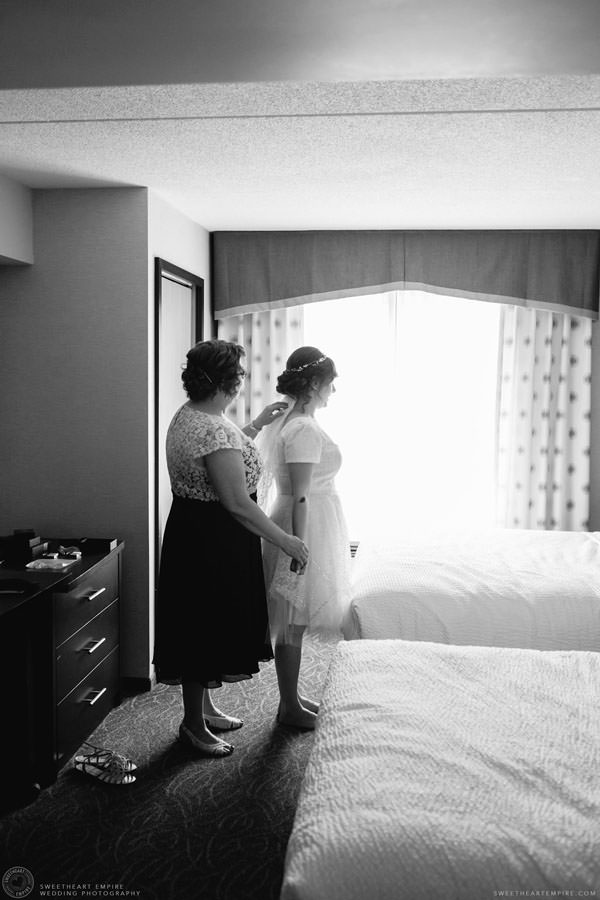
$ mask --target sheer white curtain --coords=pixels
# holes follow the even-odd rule
[[[332,357],[339,371],[337,392],[319,416],[324,427],[340,445],[345,462],[337,479],[353,540],[371,531],[458,526],[492,526],[494,519],[495,409],[496,396],[499,305],[416,292],[395,292],[387,294],[317,303],[304,306],[304,339]]]
[[[415,292],[390,293],[314,303],[299,307],[232,317],[219,321],[218,336],[241,343],[246,349],[248,374],[243,394],[228,414],[242,426],[276,398],[275,381],[291,351],[303,344],[314,345],[333,358],[338,369],[337,392],[318,417],[341,448],[344,461],[338,480],[353,541],[370,531],[493,526],[578,530],[588,528],[591,376],[591,319],[558,313]]]
[[[499,380],[498,459],[498,525],[536,529],[583,530],[588,529],[589,503],[591,390],[591,319],[541,310],[504,306],[502,310]]]
[[[281,398],[275,391],[276,377],[284,369],[287,358],[294,349],[303,344],[303,306],[230,317],[218,320],[218,337],[223,340],[234,341],[242,345],[246,351],[245,366],[247,373],[243,390],[237,402],[230,407],[227,415],[241,427],[252,419],[269,403]]]

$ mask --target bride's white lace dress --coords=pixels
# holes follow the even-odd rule
[[[342,459],[340,449],[311,415],[293,417],[286,422],[278,435],[274,449],[274,472],[277,494],[270,516],[284,530],[291,533],[293,501],[288,463],[314,463],[309,498],[308,530],[306,540],[309,550],[309,561],[304,573],[299,575],[290,571],[290,558],[271,543],[263,542],[263,555],[271,631],[274,639],[284,639],[289,625],[305,626],[307,632],[338,633],[350,602],[350,547],[346,524],[340,500],[335,487],[335,476],[341,465]]]

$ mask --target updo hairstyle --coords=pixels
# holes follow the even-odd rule
[[[308,402],[315,379],[320,387],[329,383],[338,375],[334,362],[315,347],[305,346],[294,351],[287,360],[286,368],[277,379],[276,389],[278,393]]]
[[[196,402],[212,399],[219,389],[226,394],[234,397],[246,372],[239,362],[245,352],[242,346],[233,342],[215,339],[200,342],[190,349],[186,357],[187,363],[182,372],[183,386],[190,400]]]

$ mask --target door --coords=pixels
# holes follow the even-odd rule
[[[166,436],[169,424],[177,409],[187,400],[181,378],[187,352],[202,336],[203,296],[203,280],[157,258],[156,285],[156,478],[156,558],[158,566],[164,530],[172,500],[165,450]]]

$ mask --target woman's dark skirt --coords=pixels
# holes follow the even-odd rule
[[[197,682],[212,689],[224,683],[250,678],[259,671],[258,662],[274,658],[268,634],[268,617],[262,564],[261,541],[233,518],[219,502],[194,500],[174,496],[163,538],[156,609],[154,662],[158,681],[174,684],[183,681]]]

